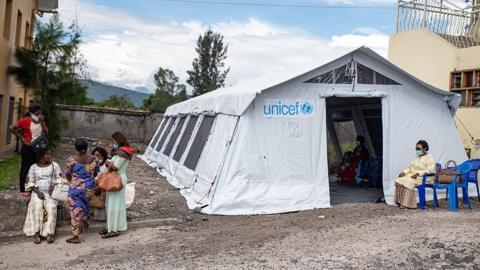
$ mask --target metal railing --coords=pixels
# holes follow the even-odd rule
[[[473,4],[467,7],[462,8],[446,0],[399,0],[397,12],[397,33],[422,28],[426,28],[442,37],[456,46],[462,48],[476,46],[480,46],[480,0],[474,0]]]

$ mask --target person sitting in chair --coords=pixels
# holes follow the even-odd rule
[[[338,179],[337,181],[341,183],[355,183],[355,164],[353,158],[353,152],[349,151],[344,154],[343,160],[339,167],[338,174]]]
[[[416,157],[411,161],[409,166],[399,174],[399,177],[395,181],[395,203],[402,207],[414,209],[417,208],[417,203],[414,189],[422,183],[423,175],[429,173],[435,173],[436,167],[436,162],[434,157],[429,152],[428,154],[429,148],[427,141],[421,140],[416,143]],[[431,179],[427,179],[428,182],[431,182]]]
[[[363,136],[359,135],[358,137],[357,135],[357,147],[354,149],[353,154],[354,159],[356,167],[355,183],[360,185],[361,180],[360,178],[368,175],[368,163],[370,156],[369,157],[369,152],[365,145],[365,139]]]

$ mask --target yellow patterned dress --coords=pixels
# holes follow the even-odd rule
[[[395,203],[401,206],[408,208],[417,208],[417,205],[415,192],[414,188],[422,183],[422,179],[424,174],[431,173],[435,173],[436,165],[435,159],[432,154],[426,154],[419,157],[417,156],[411,161],[409,166],[402,172],[406,175],[404,177],[400,177],[395,180]],[[427,179],[427,183],[431,183],[432,179],[431,177]],[[417,174],[416,180],[411,177]]]

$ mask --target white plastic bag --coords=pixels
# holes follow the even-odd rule
[[[131,182],[133,183],[128,183],[125,188],[125,198],[126,208],[128,209],[132,204],[134,200],[135,196],[135,182]]]

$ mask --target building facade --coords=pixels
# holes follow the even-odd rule
[[[13,135],[8,131],[8,127],[23,115],[31,100],[28,94],[28,90],[23,88],[17,84],[14,77],[7,74],[8,66],[15,65],[14,54],[16,48],[21,47],[31,49],[33,44],[33,32],[37,13],[50,12],[57,8],[58,4],[58,0],[0,0],[0,153],[15,148],[16,141]]]
[[[474,1],[470,7],[462,8],[451,5],[446,1],[425,0],[415,2],[399,1],[397,27],[397,33],[390,37],[388,56],[389,60],[408,72],[430,84],[444,90],[457,92],[462,95],[462,102],[456,116],[456,124],[468,154],[473,158],[480,158],[480,26],[479,22],[480,10],[480,0]]]

